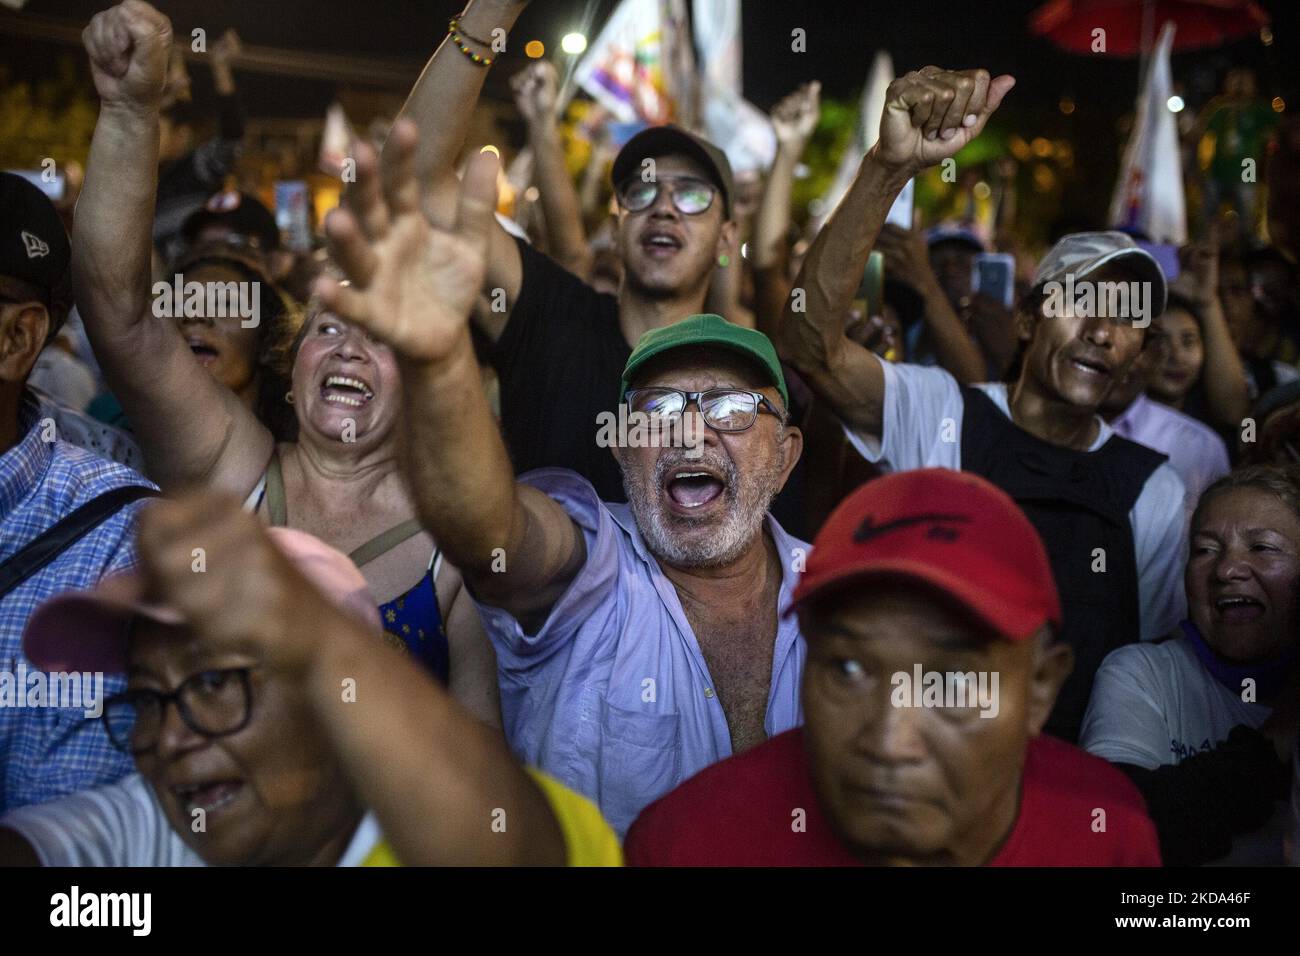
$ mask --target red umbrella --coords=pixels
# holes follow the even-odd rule
[[[1230,41],[1251,35],[1270,23],[1269,15],[1254,0],[1051,0],[1031,13],[1030,25],[1033,32],[1047,38],[1068,52],[1094,53],[1095,29],[1105,30],[1105,55],[1136,56],[1146,53],[1164,23],[1171,21],[1176,25],[1174,48],[1176,52],[1217,47]]]

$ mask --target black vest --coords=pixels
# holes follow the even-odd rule
[[[1044,542],[1062,604],[1063,638],[1075,651],[1074,669],[1060,691],[1045,732],[1076,743],[1095,675],[1106,653],[1140,638],[1140,609],[1137,562],[1129,514],[1147,479],[1168,457],[1114,434],[1098,451],[1079,451],[1048,443],[1014,424],[982,390],[963,386],[964,414],[961,441],[961,469],[979,474],[1008,493],[1024,511]]]

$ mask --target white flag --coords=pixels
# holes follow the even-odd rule
[[[724,150],[734,170],[738,172],[768,168],[775,158],[776,138],[767,116],[742,96],[742,80],[740,0],[693,0],[694,40],[701,60],[701,120],[705,136]]]
[[[345,161],[349,158],[355,136],[342,106],[337,101],[328,107],[324,124],[319,159],[320,170],[335,176],[342,175]]]
[[[823,199],[822,212],[810,220],[810,233],[819,229],[840,202],[855,178],[864,155],[878,141],[881,119],[886,100],[886,90],[895,77],[891,56],[887,52],[878,51],[874,59],[860,100],[860,110],[854,136],[846,148],[834,179]],[[911,184],[902,192],[907,198],[906,228],[910,228]],[[891,221],[898,219],[891,210]]]
[[[1170,58],[1174,35],[1174,23],[1166,23],[1162,30],[1137,101],[1134,128],[1124,154],[1109,213],[1110,223],[1117,228],[1143,231],[1152,242],[1181,244],[1187,241],[1186,215],[1176,115],[1167,106],[1173,91]]]

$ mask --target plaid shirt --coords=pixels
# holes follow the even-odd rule
[[[7,701],[0,696],[0,813],[114,781],[134,770],[132,760],[113,747],[99,721],[85,718],[83,708],[23,707],[26,689],[13,687],[14,676],[8,678],[18,699]],[[44,441],[50,432],[29,392],[19,413],[20,442],[0,456],[0,562],[4,561],[80,505],[113,488],[129,485],[154,486],[140,474],[61,440]],[[47,566],[0,600],[0,671],[15,676],[23,659],[21,637],[28,616],[44,600],[63,591],[89,588],[108,573],[129,568],[135,564],[132,530],[135,516],[143,501],[130,503],[80,539]],[[105,676],[104,696],[122,690],[124,678]],[[24,662],[28,672],[36,670],[29,660]]]

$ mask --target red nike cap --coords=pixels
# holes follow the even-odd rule
[[[884,576],[909,578],[938,588],[1006,639],[1019,641],[1032,635],[1048,620],[1059,630],[1062,610],[1044,545],[1028,518],[1005,492],[977,475],[947,469],[927,468],[890,474],[864,484],[840,504],[820,529],[794,595],[790,610],[853,580]]]

